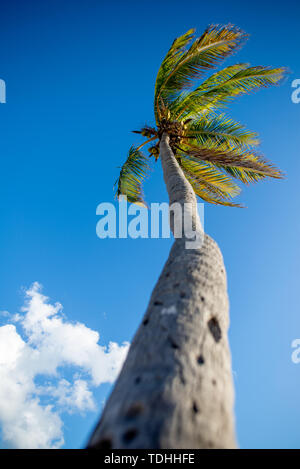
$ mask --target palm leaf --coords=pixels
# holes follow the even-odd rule
[[[165,81],[167,77],[185,51],[185,47],[189,44],[194,35],[195,29],[191,29],[183,35],[177,38],[173,41],[172,45],[163,61],[162,62],[158,72],[155,84],[155,104],[154,102],[155,113],[157,114],[158,106],[156,106],[156,100],[158,92]],[[156,114],[156,119],[158,117]]]
[[[227,174],[231,176],[245,184],[248,185],[251,183],[254,183],[266,178],[267,177],[265,174],[256,171],[234,166],[219,165],[215,165],[225,171]]]
[[[176,118],[186,118],[199,115],[199,114],[223,107],[226,104],[239,95],[247,93],[263,87],[263,88],[280,83],[286,74],[286,69],[282,67],[277,68],[273,68],[258,66],[245,68],[246,64],[240,64],[225,69],[215,74],[186,96],[182,100],[176,104]]]
[[[238,195],[241,190],[232,179],[231,177],[227,176],[217,168],[211,164],[202,162],[197,162],[188,158],[184,155],[181,155],[180,160],[180,164],[185,174],[187,174],[200,184],[206,187],[212,194],[214,196],[220,197],[225,199],[229,199]]]
[[[190,183],[194,190],[197,195],[205,201],[212,204],[228,206],[235,207],[243,207],[239,204],[235,204],[229,201],[224,197],[220,194],[215,193],[211,188],[209,184],[204,181],[199,179],[193,174],[188,171],[184,171],[185,176]]]
[[[166,103],[175,98],[178,93],[182,90],[191,87],[195,79],[201,77],[205,71],[214,67],[240,47],[246,36],[240,29],[231,25],[223,26],[216,26],[212,25],[207,28],[200,38],[196,39],[187,51],[179,56],[177,63],[172,62],[164,74],[164,79],[159,81],[155,89],[155,106],[158,110],[160,103],[160,98]]]
[[[173,100],[169,105],[169,107],[174,115],[178,120],[182,115],[182,119],[187,112],[186,109],[191,114],[193,111],[196,116],[199,112],[199,106],[202,102],[201,99],[204,94],[212,89],[222,85],[229,80],[235,75],[242,70],[244,70],[249,67],[249,63],[240,63],[226,67],[219,71],[215,73],[208,78],[199,86],[192,92],[188,91],[184,91]]]
[[[143,198],[142,183],[147,174],[149,170],[149,167],[147,159],[139,150],[132,146],[129,151],[127,159],[121,169],[119,177],[116,182],[117,188],[116,195],[118,198],[122,195],[126,196],[129,202],[147,206]]]
[[[197,119],[192,120],[189,124],[185,134],[189,141],[194,141],[201,146],[215,147],[216,146],[222,146],[229,149],[235,147],[241,147],[245,146],[249,147],[258,144],[259,142],[257,133],[247,130],[244,126],[222,114],[218,116],[201,116]]]
[[[266,160],[260,155],[248,149],[235,148],[227,150],[226,148],[211,148],[195,146],[187,143],[184,148],[180,147],[180,150],[187,154],[193,159],[205,161],[215,165],[218,167],[229,167],[240,168],[260,174],[265,177],[271,177],[279,179],[283,177],[282,173],[272,164]]]

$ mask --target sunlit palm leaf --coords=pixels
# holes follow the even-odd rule
[[[172,45],[163,61],[162,62],[157,75],[155,86],[155,100],[160,89],[166,78],[170,72],[175,66],[181,56],[184,54],[186,46],[188,45],[194,36],[195,29],[190,29],[187,33],[177,38],[173,41]],[[155,106],[156,109],[156,103]]]
[[[181,150],[192,158],[201,160],[215,165],[218,167],[233,167],[251,171],[262,175],[266,177],[271,177],[279,179],[283,177],[282,173],[275,166],[253,151],[246,149],[245,150],[238,148],[229,150],[216,148],[217,149],[196,146],[187,144]]]
[[[188,158],[187,156],[182,154],[180,157],[180,164],[185,174],[186,173],[201,185],[205,186],[212,194],[212,195],[226,199],[229,199],[238,195],[241,190],[232,179],[231,177],[227,176],[222,172],[212,165],[208,163],[201,162],[197,162]]]
[[[257,172],[254,170],[245,169],[240,167],[222,165],[218,165],[216,166],[222,169],[229,175],[247,185],[257,182],[266,178],[267,176],[261,172]]]
[[[220,195],[215,193],[211,188],[209,184],[202,180],[200,180],[192,174],[184,170],[185,176],[190,183],[194,190],[197,195],[205,201],[212,204],[228,206],[235,207],[241,207],[241,205],[230,202],[225,198]]]
[[[177,63],[172,62],[170,66],[166,67],[163,73],[160,74],[160,79],[155,88],[155,105],[156,111],[160,107],[160,98],[166,103],[175,98],[178,93],[182,90],[191,87],[195,79],[199,78],[206,71],[213,68],[232,53],[239,48],[246,36],[241,30],[231,25],[225,26],[211,26],[207,28],[200,38],[196,39],[187,51],[179,56]]]
[[[257,145],[259,142],[257,133],[247,130],[244,126],[222,114],[218,116],[201,116],[197,119],[195,119],[190,122],[186,131],[186,136],[189,137],[189,141],[194,141],[202,146],[214,147],[222,145],[225,148]]]
[[[229,102],[236,97],[263,87],[264,88],[269,86],[278,84],[284,77],[286,73],[286,69],[282,67],[278,68],[273,68],[258,66],[245,68],[246,64],[239,64],[239,65],[227,68],[215,74],[205,81],[197,88],[186,96],[176,104],[176,118],[187,118],[199,115],[199,114],[224,107]]]
[[[202,108],[198,106],[202,103],[201,98],[204,94],[212,89],[225,83],[235,75],[242,70],[244,70],[249,67],[249,63],[240,63],[226,67],[219,71],[213,74],[208,78],[199,86],[192,92],[188,91],[184,91],[173,100],[169,105],[170,111],[171,109],[173,115],[178,119],[184,117],[186,113],[197,115]]]
[[[144,179],[149,171],[149,167],[147,159],[139,150],[132,146],[129,151],[129,153],[126,161],[122,167],[120,173],[118,180],[116,182],[117,186],[117,190],[116,194],[118,198],[122,195],[127,197],[128,202],[134,203],[146,206],[146,204],[143,199],[142,184]]]

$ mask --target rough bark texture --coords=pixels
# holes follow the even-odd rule
[[[152,294],[149,305],[142,322],[133,340],[125,363],[106,405],[99,423],[90,439],[89,447],[100,448],[144,448],[148,449],[213,448],[236,448],[233,412],[233,388],[231,370],[231,361],[227,335],[229,320],[226,275],[221,253],[217,245],[209,236],[205,235],[202,247],[198,249],[186,249],[184,237],[175,240],[168,259]],[[171,203],[197,202],[190,184],[186,180],[168,144],[168,135],[163,135],[160,146],[163,171]],[[194,219],[196,226],[201,229],[199,220]]]

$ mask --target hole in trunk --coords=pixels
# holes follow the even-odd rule
[[[154,306],[159,306],[163,305],[163,302],[162,302],[158,300],[154,301]]]
[[[123,438],[124,443],[129,443],[136,437],[138,433],[137,429],[133,428],[131,428],[124,433],[122,438]]]
[[[139,376],[135,378],[135,384],[139,384],[141,381],[141,376],[140,378]]]
[[[149,319],[145,319],[143,322],[144,327],[145,326],[149,323]]]
[[[218,342],[221,340],[222,335],[221,328],[220,328],[218,320],[214,317],[208,321],[208,326],[211,333],[215,341]]]
[[[203,365],[204,363],[204,359],[202,355],[199,355],[197,359],[197,362],[199,365]]]
[[[175,349],[179,349],[179,348],[178,344],[174,341],[172,337],[169,336],[168,339],[172,348]]]
[[[199,411],[198,407],[196,403],[197,402],[193,402],[193,408],[192,406],[194,413],[198,413]]]

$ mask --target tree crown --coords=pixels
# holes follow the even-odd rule
[[[126,195],[129,202],[145,205],[142,188],[142,184],[150,169],[148,158],[142,153],[141,148],[148,144],[149,157],[159,158],[159,142],[163,133],[167,132],[170,138],[170,145],[179,164],[196,194],[206,202],[230,206],[241,206],[230,201],[241,192],[235,180],[248,184],[270,177],[275,178],[282,178],[282,172],[257,152],[256,147],[259,143],[258,134],[251,131],[225,114],[224,109],[234,98],[261,88],[279,84],[286,74],[286,69],[282,67],[275,68],[260,66],[250,66],[246,63],[235,64],[222,69],[205,78],[207,71],[214,69],[224,60],[239,49],[247,39],[247,35],[237,27],[230,25],[220,26],[210,25],[199,38],[195,38],[195,30],[191,29],[181,36],[175,39],[160,66],[155,83],[154,102],[155,127],[145,126],[140,130],[134,131],[147,139],[139,147],[131,146],[126,162],[122,167],[117,182],[117,196]],[[204,80],[199,84],[199,78]]]

